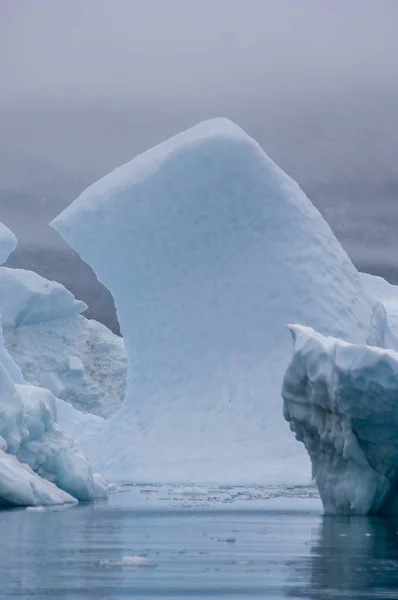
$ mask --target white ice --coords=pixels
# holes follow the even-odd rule
[[[72,404],[81,411],[108,417],[119,408],[124,397],[127,366],[123,340],[98,322],[88,320],[80,314],[87,306],[79,301],[59,283],[50,281],[30,271],[0,267],[0,308],[5,346],[27,382],[50,389],[54,395]]]
[[[4,347],[2,336],[0,334],[0,505],[12,506],[16,505],[35,506],[39,505],[72,503],[78,500],[89,500],[107,495],[106,486],[100,478],[93,475],[87,460],[73,439],[62,431],[56,421],[56,400],[49,390],[27,384],[18,368]],[[1,259],[5,260],[15,245],[15,238],[1,225],[0,238]],[[18,299],[12,293],[9,297],[11,302],[15,301],[15,306],[19,306]],[[4,290],[0,290],[0,296],[4,299]],[[35,353],[32,353],[31,360],[35,360]]]
[[[31,271],[4,267],[0,267],[0,308],[2,317],[2,326],[7,328],[46,322],[46,321],[76,316],[87,308],[84,302],[75,300],[74,296],[59,283],[50,281]]]
[[[90,265],[113,294],[125,342],[129,366],[126,399],[120,411],[108,421],[101,435],[84,446],[97,467],[112,479],[149,481],[214,482],[303,482],[309,479],[309,459],[288,433],[281,411],[280,388],[290,354],[289,338],[285,334],[286,322],[300,322],[356,343],[384,344],[385,314],[382,306],[365,294],[359,275],[325,221],[295,182],[270,160],[259,145],[237,126],[222,118],[203,123],[162,143],[93,184],[51,224]]]
[[[304,444],[311,458],[313,473],[326,513],[371,514],[398,512],[397,480],[398,476],[398,352],[364,345],[355,345],[330,337],[324,337],[310,328],[298,326],[290,326],[294,341],[294,353],[285,375],[282,390],[284,401],[284,413],[296,438]]]
[[[361,273],[361,277],[364,288],[368,295],[381,303],[386,313],[387,327],[385,338],[385,345],[398,351],[398,286],[391,284],[382,277]]]

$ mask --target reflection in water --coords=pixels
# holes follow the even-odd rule
[[[78,598],[83,591],[89,589],[101,593],[102,587],[94,583],[93,578],[96,568],[89,554],[98,553],[104,534],[103,529],[95,526],[97,515],[94,505],[82,505],[74,508],[35,511],[13,510],[0,513],[1,533],[0,555],[1,571],[0,598],[8,598],[6,590],[18,590],[18,597],[48,598],[63,597]],[[71,588],[72,576],[78,584],[73,586],[75,596],[59,596]],[[112,536],[116,536],[120,525],[116,520]],[[1,596],[1,589],[5,595]]]
[[[333,598],[368,599],[398,598],[398,519],[377,517],[324,517],[320,526],[319,533],[312,548],[310,556],[300,561],[291,577],[296,583],[286,591],[288,596],[303,598],[315,598],[322,600]]]
[[[81,505],[63,510],[26,511],[20,510],[0,511],[0,599],[73,600],[152,599],[207,600],[265,598],[275,599],[292,598],[326,600],[333,598],[370,599],[398,598],[398,519],[321,517],[319,499],[313,500],[300,489],[301,497],[274,496],[263,490],[208,489],[189,496],[186,489],[176,491],[163,486],[137,486],[122,494],[113,496],[108,503]],[[125,556],[147,556],[154,568],[126,568],[122,561]]]
[[[313,502],[306,493],[304,499],[274,497],[272,510],[266,510],[268,493],[250,490],[218,489],[190,496],[185,489],[179,492],[160,486],[138,487],[112,497],[108,503],[81,505],[65,510],[26,511],[22,510],[0,511],[0,600],[17,597],[21,600],[40,599],[86,600],[92,598],[107,600],[165,598],[218,600],[231,598],[245,600],[251,597],[279,599],[285,597],[286,580],[298,558],[307,555],[319,520],[319,501],[315,499],[316,510],[310,513],[307,508]],[[127,556],[146,556],[154,568],[128,568],[122,559]],[[295,510],[286,511],[287,501]],[[297,510],[297,503],[304,503],[304,508]]]

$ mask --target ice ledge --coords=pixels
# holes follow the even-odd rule
[[[310,328],[291,324],[290,329],[294,342],[294,353],[283,380],[284,415],[297,439],[305,445],[312,462],[313,476],[317,484],[326,513],[358,514],[398,513],[397,480],[398,476],[398,352],[369,346],[349,344],[335,338],[322,336]]]

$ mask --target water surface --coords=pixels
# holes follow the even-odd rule
[[[320,503],[312,488],[209,488],[147,485],[125,487],[123,492],[113,495],[108,503],[87,504],[65,509],[0,511],[0,598],[80,600],[94,598],[104,600],[116,598],[162,599],[283,598],[319,599],[342,598],[398,598],[398,521],[375,518],[322,518]],[[129,556],[146,557],[142,565],[127,564]]]

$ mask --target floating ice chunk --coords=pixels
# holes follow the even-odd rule
[[[198,496],[206,495],[209,493],[209,489],[205,487],[197,487],[194,486],[190,487],[184,487],[179,489],[171,490],[170,489],[170,493],[181,494],[179,495]]]
[[[283,381],[284,414],[298,440],[304,443],[311,459],[313,472],[326,513],[375,514],[383,512],[398,512],[398,500],[396,484],[398,472],[398,354],[393,351],[364,345],[353,345],[337,339],[320,335],[310,328],[295,325],[290,327],[294,341],[294,352]]]
[[[123,557],[120,561],[115,561],[107,559],[99,561],[100,566],[107,568],[118,567],[148,568],[152,568],[157,566],[155,562],[150,561],[147,557],[143,556],[134,555],[128,556]]]
[[[121,561],[122,566],[143,567],[155,567],[156,565],[146,557],[142,556],[139,556],[134,555],[130,556],[124,556]]]
[[[107,493],[106,487],[100,478],[93,476],[89,463],[73,439],[62,431],[56,421],[55,399],[49,390],[26,384],[21,372],[4,347],[1,326],[0,329],[0,506],[34,506],[56,504],[74,503],[78,500],[91,500],[97,497],[106,497]],[[12,311],[7,311],[8,303],[14,304],[14,309],[18,311],[23,303],[25,308],[30,306],[34,315],[37,307],[35,302],[18,302],[23,295],[21,288],[13,284],[14,278],[10,277],[0,288],[0,304],[9,316]],[[4,227],[0,225],[0,259],[4,260],[16,244],[15,237]],[[33,290],[31,296],[42,301],[39,291]],[[31,353],[32,361],[40,351],[36,346]],[[30,274],[28,279],[37,283],[40,279]],[[29,321],[28,313],[25,318]]]

